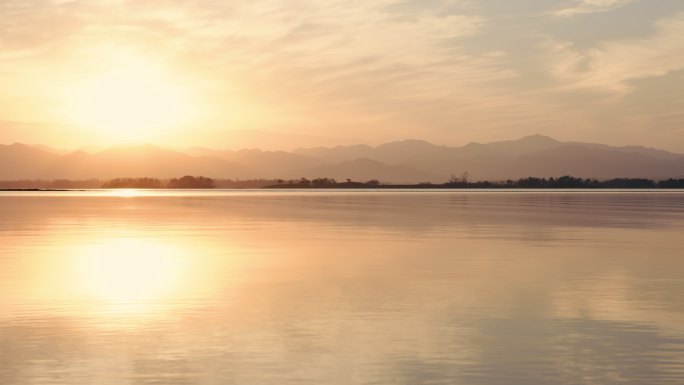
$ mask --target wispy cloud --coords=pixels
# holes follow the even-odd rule
[[[629,83],[633,80],[659,76],[684,68],[684,13],[679,13],[670,17],[662,19],[655,24],[652,36],[636,39],[619,39],[603,42],[593,48],[583,51],[578,50],[569,42],[562,42],[550,39],[545,42],[551,62],[550,71],[569,88],[581,88],[603,90],[621,95],[633,90]]]
[[[554,16],[565,17],[570,17],[581,14],[585,14],[609,11],[615,9],[616,9],[636,0],[575,0],[573,4],[568,5],[553,12]]]
[[[448,98],[467,89],[470,97],[486,92],[486,83],[515,75],[502,66],[501,52],[486,52],[478,55],[465,52],[466,39],[476,36],[488,23],[484,16],[455,10],[456,1],[442,0],[432,2],[430,7],[413,8],[413,2],[382,1],[378,2],[345,2],[328,0],[293,4],[277,0],[264,0],[256,2],[228,4],[208,2],[188,3],[170,10],[151,1],[137,1],[128,5],[129,13],[116,22],[119,35],[136,34],[141,29],[154,46],[157,32],[162,45],[173,41],[173,48],[184,54],[192,53],[195,64],[219,79],[247,91],[269,108],[268,114],[297,115],[298,124],[307,125],[303,120],[315,117],[318,125],[322,114],[337,122],[368,120],[368,116],[385,116],[408,103],[428,103]]]
[[[48,91],[73,84],[114,65],[118,50],[171,66],[176,80],[190,83],[203,97],[207,109],[215,112],[214,128],[234,127],[321,134],[330,133],[377,139],[415,137],[461,141],[494,139],[539,132],[554,136],[566,127],[596,127],[606,122],[619,122],[625,131],[639,125],[616,116],[602,121],[594,119],[596,104],[608,100],[613,103],[637,92],[640,85],[633,80],[658,77],[684,68],[684,6],[676,0],[648,3],[638,0],[517,0],[514,7],[509,0],[390,0],[368,1],[318,0],[307,1],[257,0],[246,2],[206,0],[181,0],[170,2],[151,0],[5,0],[0,8],[0,119],[20,120],[29,116],[44,121],[57,120],[57,112],[47,116],[46,110],[57,104]],[[629,21],[607,12],[630,4]],[[574,16],[605,11],[601,18],[580,18]],[[672,117],[667,127],[682,127]],[[590,33],[597,28],[605,28],[606,34]],[[629,28],[633,20],[643,28]],[[575,139],[570,135],[558,135],[562,139]]]

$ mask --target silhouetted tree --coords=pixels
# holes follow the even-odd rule
[[[612,188],[652,188],[656,187],[656,183],[654,181],[647,179],[635,178],[637,179],[615,178],[604,182],[604,186]]]
[[[196,177],[187,175],[179,179],[174,178],[168,182],[167,187],[172,188],[190,189],[201,188],[215,188],[215,183],[212,179],[201,176]]]
[[[675,179],[671,178],[666,180],[662,180],[657,183],[657,187],[662,188],[675,189],[679,189],[684,188],[684,179]]]
[[[318,188],[333,187],[336,183],[337,182],[333,179],[325,178],[316,178],[311,181],[311,187]]]
[[[381,184],[378,180],[374,179],[365,182],[356,182],[346,178],[346,182],[338,183],[333,179],[323,178],[317,178],[310,181],[305,178],[290,181],[286,184],[277,184],[265,185],[269,188],[327,188],[331,187],[342,188],[427,188],[472,188],[485,189],[508,188],[543,189],[554,188],[564,189],[587,188],[597,189],[606,188],[627,188],[631,189],[672,188],[684,188],[684,179],[670,179],[657,182],[648,179],[638,178],[619,178],[602,181],[588,178],[584,179],[567,175],[559,177],[541,178],[534,177],[522,178],[516,181],[512,180],[500,181],[481,181],[473,182],[468,180],[468,176],[466,172],[460,177],[456,177],[452,174],[448,182],[441,184],[434,184],[428,181],[415,184],[403,184],[399,185]]]
[[[584,186],[584,182],[581,178],[577,178],[570,176],[563,176],[559,178],[555,181],[556,182],[551,184],[551,187],[556,188],[580,188]]]

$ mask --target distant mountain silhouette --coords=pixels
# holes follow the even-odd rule
[[[183,151],[193,155],[214,157],[237,164],[241,165],[241,171],[233,175],[242,178],[251,178],[255,176],[259,178],[299,178],[304,176],[293,172],[298,170],[303,169],[326,165],[331,163],[320,159],[298,154],[290,153],[283,151],[264,151],[253,149],[235,151],[231,150],[216,150],[195,147]]]
[[[555,175],[569,175],[602,179],[617,177],[627,177],[631,178],[646,177],[657,178],[669,176],[680,176],[684,174],[684,169],[675,161],[651,157],[638,152],[628,152],[618,149],[612,150],[574,144],[569,144],[534,153],[522,155],[508,164],[506,174],[515,177],[524,177],[530,175],[550,176]]]
[[[13,179],[40,178],[43,174],[43,170],[60,159],[60,155],[38,148],[16,143],[11,145],[0,145],[0,175],[0,179],[9,180]]]
[[[410,140],[385,144],[377,147],[358,146],[306,149],[299,149],[294,152],[324,159],[334,159],[338,161],[350,161],[361,155],[365,158],[376,160],[387,164],[403,166],[430,174],[442,181],[452,174],[458,175],[466,171],[475,179],[505,180],[530,176],[548,177],[564,175],[571,175],[588,178],[641,177],[653,178],[678,177],[684,175],[684,155],[639,146],[615,147],[599,144],[572,142],[563,142],[541,135],[533,135],[511,141],[502,141],[485,144],[471,143],[461,147],[450,147],[434,145],[424,141]]]
[[[367,158],[360,158],[352,161],[346,161],[338,164],[299,170],[299,172],[303,177],[312,178],[323,176],[330,177],[342,181],[346,179],[351,179],[357,181],[366,181],[374,179],[381,179],[387,181],[430,181],[440,179],[428,172],[401,165],[389,165]]]
[[[94,154],[78,151],[63,155],[54,154],[40,149],[18,144],[8,146],[0,146],[0,162],[7,167],[0,168],[0,179],[76,179],[130,177],[150,177],[169,178],[187,174],[201,174],[195,170],[202,170],[202,174],[217,174],[222,176],[238,172],[238,166],[224,160],[208,157],[199,157],[148,145],[111,148]]]
[[[486,144],[487,148],[496,152],[513,157],[552,149],[561,146],[563,143],[549,137],[537,134],[537,135],[526,136],[521,139],[512,141],[502,141]]]
[[[304,148],[297,149],[292,153],[307,156],[313,158],[324,159],[329,162],[334,163],[348,161],[361,158],[368,157],[372,154],[374,148],[367,145],[361,144],[359,145],[346,146],[326,147]]]
[[[684,177],[684,155],[655,149],[636,146],[616,147],[600,144],[573,142],[563,142],[541,135],[533,135],[516,140],[487,143],[471,143],[461,147],[452,147],[436,145],[420,140],[409,140],[387,143],[374,147],[366,145],[302,148],[290,152],[253,149],[234,151],[196,147],[174,150],[148,145],[116,147],[94,152],[76,151],[64,154],[45,147],[19,144],[0,145],[0,180],[35,179],[76,179],[130,177],[172,178],[184,175],[203,175],[214,178],[250,179],[255,178],[276,178],[289,179],[327,177],[341,180],[350,179],[362,181],[373,179],[391,183],[444,182],[453,174],[458,176],[466,170],[473,180],[502,180],[526,177],[555,177],[563,175],[603,179],[622,177],[655,179]]]

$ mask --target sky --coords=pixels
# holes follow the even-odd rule
[[[296,138],[307,136],[371,143],[413,138],[451,145],[512,139],[538,133],[560,139],[623,145],[646,145],[684,153],[684,3],[680,0],[268,0],[239,1],[199,0],[0,0],[0,143],[24,142],[66,147],[140,141],[171,145],[198,145],[230,149],[232,136],[247,129],[280,133],[284,146],[297,146]]]

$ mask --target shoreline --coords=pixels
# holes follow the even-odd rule
[[[0,192],[77,192],[134,191],[157,192],[220,192],[224,191],[241,192],[309,192],[313,193],[320,192],[415,192],[489,192],[493,193],[518,192],[629,192],[669,192],[684,193],[684,188],[559,188],[457,188],[436,186],[432,187],[394,187],[390,186],[384,187],[335,187],[323,188],[289,187],[272,188],[268,187],[260,188],[208,188],[184,189],[162,188],[117,188],[65,189],[38,189],[34,188],[20,189],[0,189]]]

